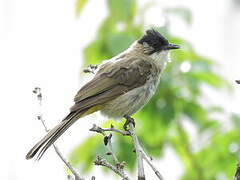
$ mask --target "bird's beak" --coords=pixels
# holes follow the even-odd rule
[[[178,49],[181,47],[178,45],[173,44],[169,44],[165,46],[166,51],[167,50]]]

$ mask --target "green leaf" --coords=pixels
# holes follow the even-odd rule
[[[108,0],[108,5],[110,12],[111,16],[117,20],[120,21],[130,22],[134,17],[136,9],[136,4],[135,0]]]
[[[192,121],[198,126],[200,130],[204,130],[212,126],[216,126],[213,120],[212,122],[208,117],[208,111],[202,107],[199,103],[192,101],[189,102],[185,102],[183,109],[183,111],[187,117],[189,117],[191,121]]]
[[[83,8],[87,2],[87,0],[76,0],[76,4],[75,9],[77,15],[79,15],[81,12]]]
[[[231,119],[233,122],[236,128],[240,128],[240,115],[239,114],[235,114],[235,113],[231,115]]]
[[[199,81],[202,82],[207,83],[207,84],[216,88],[218,88],[222,86],[222,78],[215,74],[211,72],[191,72],[187,73],[187,75],[194,79]]]
[[[198,53],[194,48],[192,44],[180,37],[174,37],[169,30],[169,26],[162,27],[154,27],[162,33],[172,43],[180,45],[182,49],[171,52],[172,63],[168,64],[162,75],[160,83],[155,95],[145,107],[134,116],[136,120],[136,132],[142,145],[145,147],[147,152],[154,157],[158,158],[162,156],[166,146],[170,144],[185,168],[183,177],[181,179],[187,180],[192,179],[215,179],[219,172],[229,177],[233,170],[235,156],[229,152],[229,147],[232,143],[236,143],[238,138],[237,132],[219,133],[217,130],[221,129],[222,124],[216,119],[212,120],[212,113],[216,113],[221,112],[222,117],[224,114],[224,109],[210,105],[206,108],[197,102],[202,98],[203,94],[201,90],[202,85],[218,90],[227,83],[219,74],[212,71],[216,66],[214,60],[208,58]],[[108,9],[109,13],[100,26],[93,41],[84,49],[84,64],[98,64],[105,59],[109,59],[128,48],[131,43],[141,37],[144,33],[144,25],[143,21],[144,17],[139,17],[136,11],[137,4],[135,0],[107,0]],[[102,141],[102,136],[93,136],[88,138],[71,153],[70,158],[74,165],[81,168],[85,171],[90,170],[93,161],[97,154],[105,154],[106,150]],[[130,152],[133,148],[130,138],[114,134],[113,148],[120,161],[126,161],[126,168],[133,170],[136,165],[135,154]],[[177,122],[185,120],[194,122],[194,127],[197,131],[197,141],[202,139],[206,133],[212,135],[200,148],[191,152],[189,156],[191,149],[191,137],[184,128],[182,133],[179,133],[176,127]],[[189,24],[191,24],[192,20],[191,10],[185,8],[172,8],[165,11],[170,15],[176,15]],[[80,13],[87,0],[77,0]],[[181,71],[181,67],[185,62],[191,66],[187,72]],[[238,116],[236,116],[230,119],[235,123],[234,129],[240,125]],[[116,128],[122,128],[122,123],[114,123],[112,122]],[[102,127],[109,127],[111,122],[107,121]],[[199,178],[199,172],[204,172],[204,178]]]
[[[82,172],[87,172],[92,169],[93,162],[98,154],[103,155],[101,154],[105,154],[105,147],[104,147],[102,138],[100,135],[96,135],[86,139],[84,142],[77,147],[70,153],[69,160],[72,165],[80,168]]]
[[[239,146],[239,140],[240,136],[238,131],[233,130],[225,133],[216,131],[214,135],[211,139],[209,139],[208,145],[203,148],[197,154],[196,152],[196,157],[204,168],[208,170],[203,172],[205,172],[205,179],[216,179],[216,176],[220,173],[222,173],[228,177],[227,179],[231,179],[233,176],[235,171],[235,167],[237,162],[237,149],[233,148],[234,145]],[[184,172],[188,174],[188,171]],[[191,171],[190,168],[189,171]],[[188,178],[191,179],[193,178]]]
[[[109,35],[107,42],[107,47],[110,53],[116,55],[121,52],[127,49],[125,48],[128,47],[129,47],[134,40],[134,39],[135,38],[128,33],[124,32],[120,32],[118,33],[114,33],[116,34]]]

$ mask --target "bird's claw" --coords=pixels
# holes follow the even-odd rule
[[[135,123],[134,119],[127,115],[124,115],[124,117],[126,120],[126,121],[123,126],[124,130],[127,131],[128,131],[128,126],[131,122],[135,128]]]

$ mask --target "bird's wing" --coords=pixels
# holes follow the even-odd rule
[[[146,57],[136,57],[131,58],[125,58],[119,61],[111,62],[108,63],[114,63],[114,67],[112,64],[104,65],[100,70],[98,74],[96,74],[94,78],[80,89],[74,98],[75,104],[71,109],[71,111],[76,111],[79,109],[90,107],[96,105],[102,104],[115,98],[122,94],[123,94],[135,88],[142,86],[147,80],[152,71],[156,69],[152,63],[151,60],[147,60]]]

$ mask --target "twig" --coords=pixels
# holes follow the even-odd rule
[[[142,154],[143,154],[143,158],[149,165],[155,173],[160,180],[164,180],[163,177],[153,164],[152,165],[151,160],[149,160],[148,156],[145,154],[143,150],[141,150]]]
[[[42,125],[43,125],[46,132],[48,132],[49,131],[42,116],[41,108],[42,104],[42,97],[41,88],[37,87],[33,90],[34,95],[35,94],[36,94],[38,102],[39,102],[39,116],[38,114],[37,119],[41,121]],[[75,180],[86,180],[83,178],[81,178],[79,174],[71,165],[63,156],[56,145],[54,143],[53,146],[55,150],[55,151],[60,158],[69,169],[71,171],[75,178]]]
[[[100,127],[95,124],[92,125],[94,126],[90,129],[88,130],[102,134],[104,137],[104,141],[105,147],[106,145],[109,151],[107,154],[107,155],[111,155],[112,156],[115,163],[118,164],[119,162],[116,156],[113,151],[112,143],[111,142],[112,134],[108,134],[110,135],[108,137],[105,133],[106,131],[110,131],[110,129],[113,129],[118,130],[116,129],[111,125],[111,128],[108,128],[107,130]],[[120,134],[120,131],[119,132]]]
[[[86,73],[90,73],[95,74],[96,71],[98,67],[98,65],[94,65],[90,64],[90,65],[86,67],[88,68],[83,69],[83,72]]]
[[[234,180],[240,180],[240,164],[238,162],[236,171],[235,175]]]
[[[165,179],[163,177],[157,169],[152,163],[151,160],[144,151],[140,144],[138,139],[134,131],[134,120],[129,120],[129,122],[130,123],[126,124],[130,126],[130,129],[125,131],[122,131],[118,129],[114,128],[114,127],[112,124],[110,128],[102,128],[98,126],[95,124],[93,124],[93,127],[89,130],[95,132],[102,134],[105,138],[108,137],[105,132],[113,132],[118,133],[124,136],[131,136],[132,138],[136,153],[138,149],[140,155],[139,156],[137,155],[138,164],[141,163],[138,172],[143,172],[144,175],[143,162],[144,159],[149,165],[152,169],[158,178],[158,179],[163,180]],[[109,151],[110,151],[108,155],[113,155],[113,158],[116,163],[116,159],[114,157],[116,157],[113,152],[112,148],[111,139],[107,138],[107,143],[109,146]],[[139,178],[138,179],[142,180],[145,178]],[[130,117],[124,117],[127,118],[132,118]],[[142,162],[139,162],[140,161]]]
[[[109,136],[105,136],[104,138],[105,144],[107,147],[109,151],[107,154],[107,155],[111,155],[112,156],[114,161],[116,165],[120,163],[119,162],[116,155],[115,154],[113,150],[111,138],[112,138],[112,134],[109,134]]]
[[[130,122],[129,125],[130,129],[129,127],[130,134],[132,138],[133,143],[135,148],[137,160],[138,170],[138,180],[145,180],[145,176],[143,162],[143,155],[141,151],[141,147],[139,143],[138,139],[134,132],[134,126],[132,122]]]
[[[138,179],[144,180],[145,179],[143,163],[143,159],[147,162],[152,169],[160,180],[164,180],[161,174],[160,173],[153,164],[152,164],[150,159],[144,151],[140,144],[138,139],[135,133],[135,127],[134,129],[135,124],[134,119],[128,116],[124,116],[126,119],[127,120],[124,126],[129,125],[129,131],[131,135],[135,149],[137,155],[138,167]]]
[[[91,131],[100,133],[104,135],[105,137],[105,133],[103,132],[115,132],[120,134],[124,136],[128,136],[131,134],[127,131],[122,131],[115,128],[114,127],[112,124],[110,128],[102,128],[98,126],[95,124],[93,124],[93,127],[89,130]]]
[[[129,180],[129,179],[125,173],[123,169],[124,169],[125,163],[126,162],[119,162],[116,155],[115,154],[113,150],[111,139],[112,138],[112,134],[106,135],[105,131],[106,132],[110,132],[109,131],[120,133],[120,134],[126,136],[124,135],[129,135],[129,132],[125,131],[121,131],[117,129],[116,130],[112,124],[110,128],[102,128],[98,126],[95,124],[93,124],[93,127],[89,130],[91,131],[99,133],[103,135],[104,137],[104,143],[107,147],[109,152],[107,152],[107,155],[111,155],[112,156],[114,161],[116,165],[115,167],[106,160],[99,156],[97,156],[97,158],[94,162],[95,165],[99,165],[107,167],[123,178],[125,180]]]
[[[130,180],[125,173],[124,174],[123,168],[119,167],[116,167],[112,165],[106,160],[99,156],[97,156],[97,158],[94,162],[95,165],[98,165],[106,167],[110,169],[120,176],[121,178],[122,176],[123,180]]]
[[[240,84],[240,80],[238,80],[234,81],[238,84]]]

